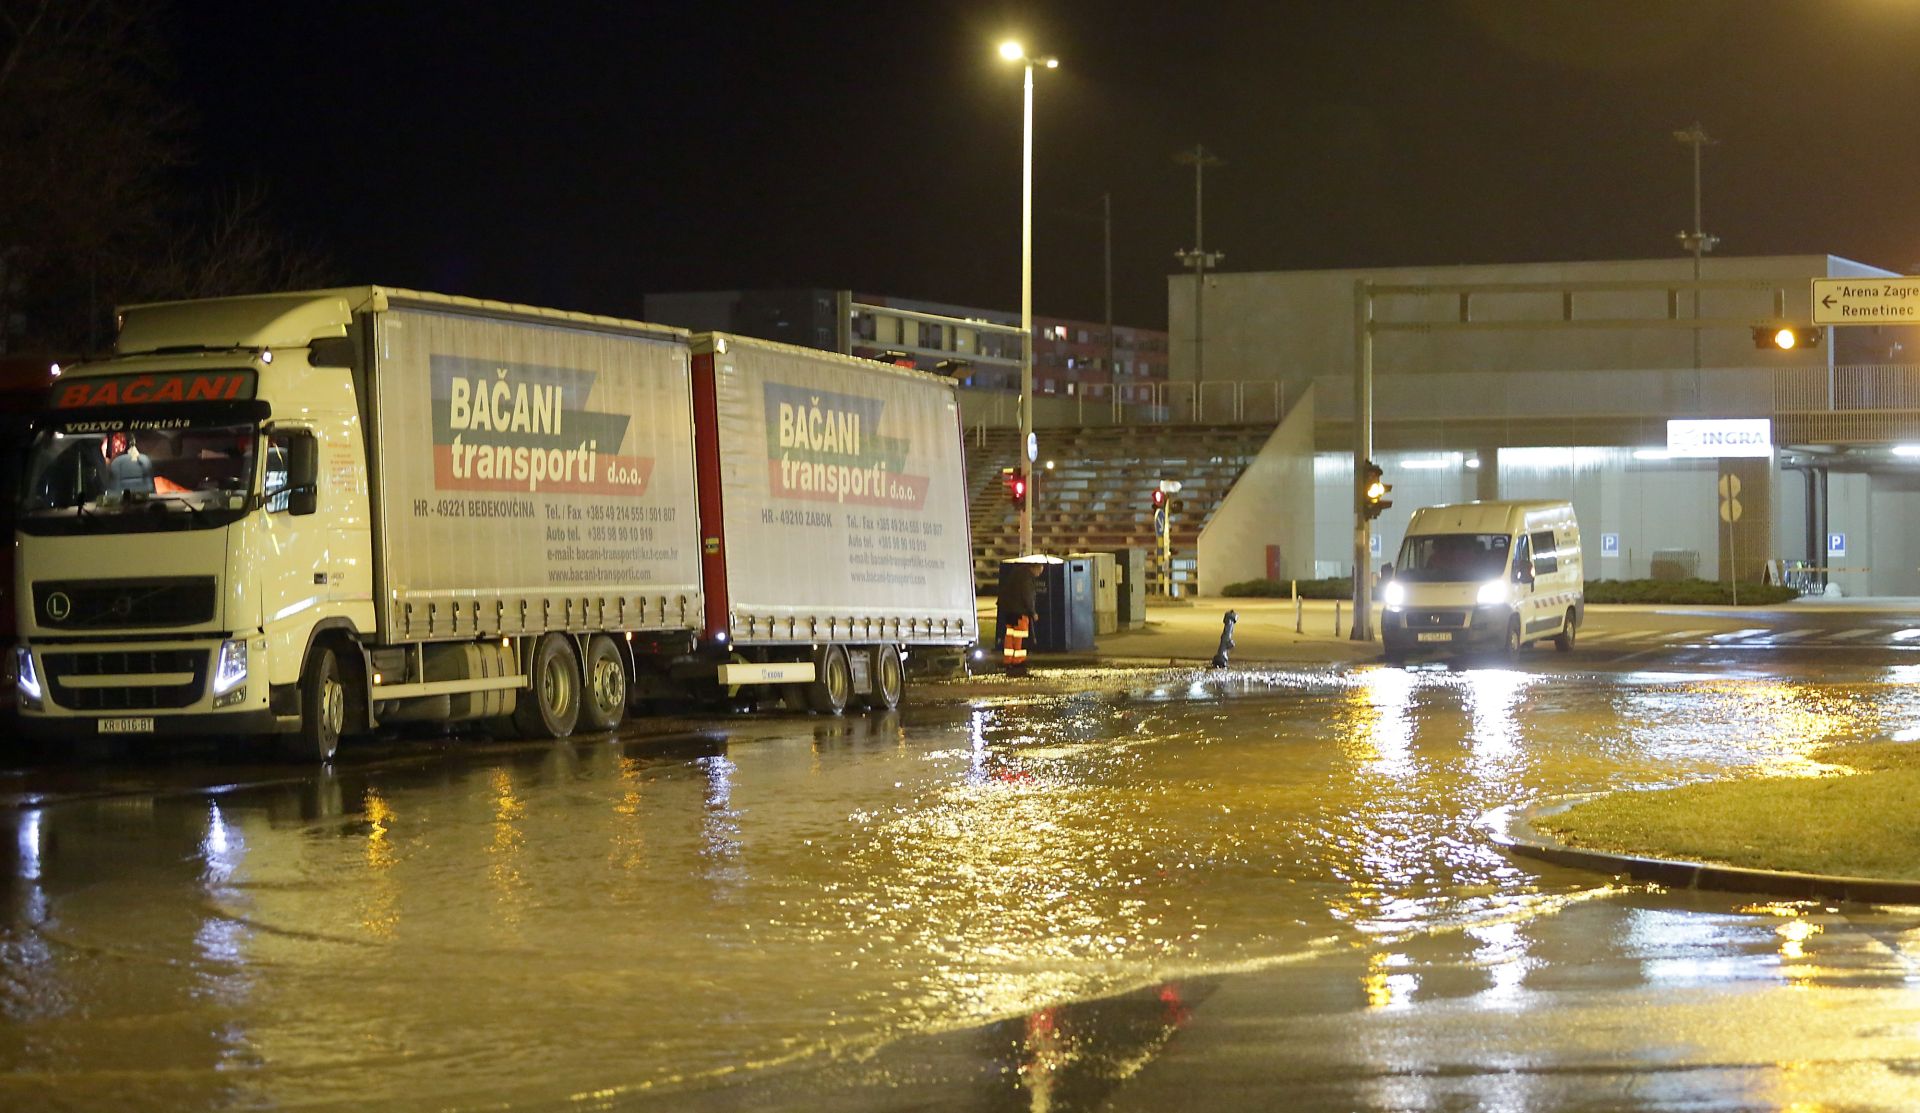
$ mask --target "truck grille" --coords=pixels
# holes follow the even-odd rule
[[[1403,613],[1406,627],[1413,630],[1432,629],[1457,629],[1466,626],[1466,612],[1457,610],[1409,610]]]
[[[56,652],[42,654],[52,700],[61,707],[79,711],[112,711],[181,708],[192,705],[204,691],[210,654],[207,650],[173,649],[93,652]],[[113,678],[111,684],[87,683],[96,679]]]
[[[208,622],[214,617],[217,594],[213,577],[173,577],[165,578],[55,582],[36,582],[33,586],[34,612],[41,627],[52,629],[87,629],[184,626]]]

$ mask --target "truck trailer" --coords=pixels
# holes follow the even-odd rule
[[[535,738],[613,729],[646,698],[772,694],[822,712],[898,703],[908,654],[963,649],[976,641],[961,429],[953,383],[938,376],[808,349],[611,318],[389,288],[367,287],[127,307],[112,357],[65,369],[34,423],[17,517],[18,699],[28,729],[53,735],[261,735],[298,760],[330,760],[341,737],[389,723],[486,721],[494,731]]]

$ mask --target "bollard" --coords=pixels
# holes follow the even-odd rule
[[[1336,638],[1340,637],[1341,623],[1341,600],[1336,600],[1335,604],[1333,630],[1333,636]]]
[[[1295,632],[1297,636],[1303,634],[1303,610],[1302,601],[1297,592],[1297,583],[1294,588],[1293,601],[1295,613]]]
[[[1233,632],[1237,621],[1237,612],[1229,609],[1223,616],[1223,628],[1217,650],[1211,662],[1213,668],[1223,668],[1228,665],[1230,653],[1234,646]]]

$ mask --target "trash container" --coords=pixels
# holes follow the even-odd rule
[[[1036,583],[1037,620],[1031,642],[1031,652],[1043,653],[1091,652],[1095,647],[1092,568],[1089,560],[1083,557],[1046,558],[1046,563],[1038,566],[1040,575]]]
[[[1091,572],[1095,636],[1119,632],[1117,563],[1113,554],[1109,552],[1070,553],[1068,560],[1083,559],[1089,562]]]
[[[1146,593],[1147,589],[1146,550],[1139,548],[1120,548],[1112,551],[1116,569],[1116,607],[1119,629],[1141,629],[1146,625]]]

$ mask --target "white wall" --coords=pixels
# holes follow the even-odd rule
[[[1279,545],[1282,560],[1280,578],[1311,578],[1315,536],[1314,429],[1314,398],[1310,391],[1275,430],[1216,511],[1199,537],[1197,549],[1200,594],[1217,596],[1226,584],[1267,576],[1266,550],[1268,545]]]
[[[1497,463],[1500,499],[1571,499],[1581,525],[1585,569],[1590,579],[1632,579],[1650,576],[1652,555],[1661,549],[1697,552],[1699,575],[1712,580],[1716,573],[1720,541],[1716,461],[1635,460],[1630,449],[1603,447],[1501,449]],[[1464,467],[1429,471],[1407,469],[1408,460],[1441,458],[1441,453],[1389,453],[1379,456],[1395,504],[1374,523],[1383,551],[1374,563],[1395,558],[1411,512],[1419,507],[1474,500],[1478,477]],[[1323,452],[1316,459],[1316,558],[1322,575],[1344,574],[1352,567],[1352,473],[1350,455]],[[1602,534],[1619,534],[1619,556],[1602,558]]]

